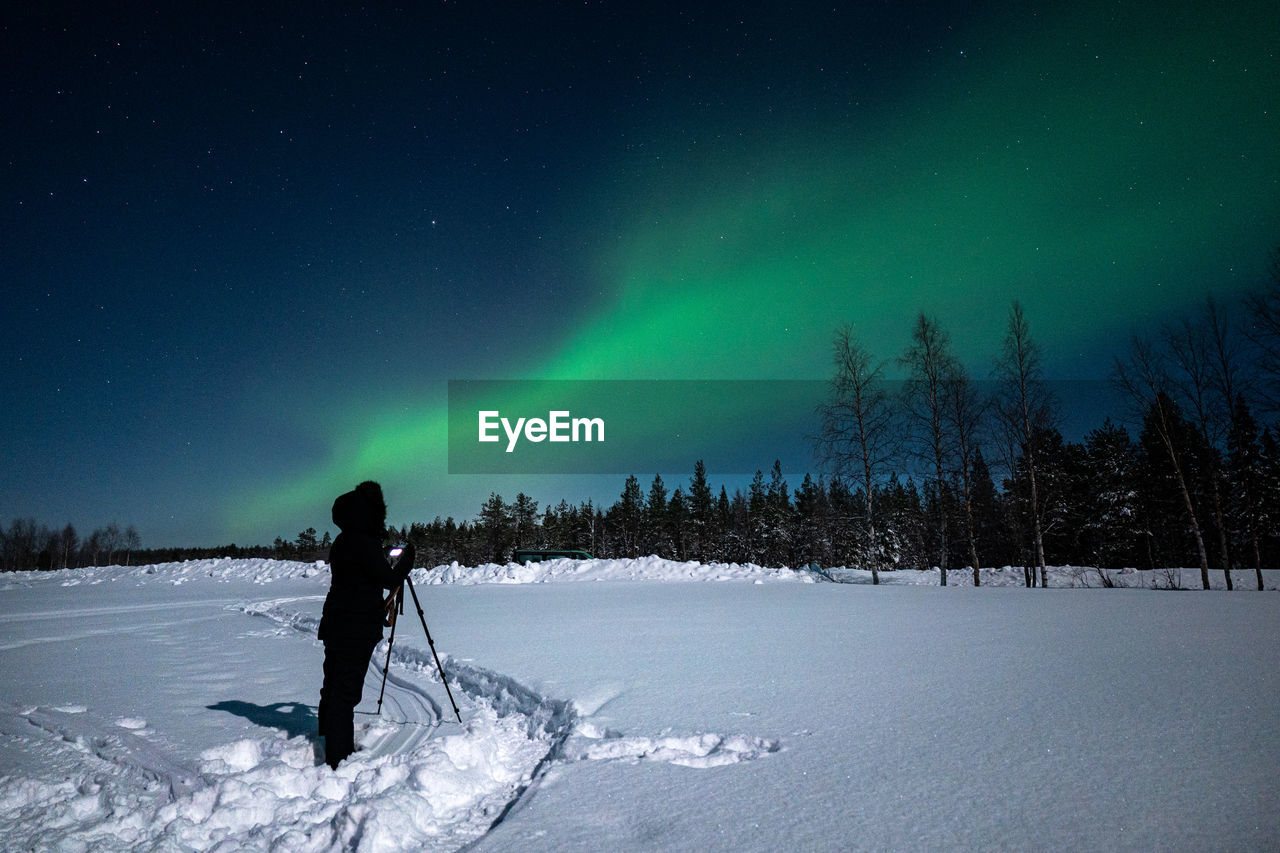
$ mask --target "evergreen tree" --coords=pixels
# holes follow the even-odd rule
[[[539,546],[538,514],[538,502],[521,491],[510,506],[511,523],[513,527],[515,548],[530,548]]]
[[[830,558],[831,563],[854,568],[868,568],[870,563],[874,563],[877,575],[873,575],[873,583],[878,575],[878,571],[889,567],[879,553],[874,553],[870,541],[866,536],[867,530],[862,514],[866,500],[859,500],[857,495],[851,492],[848,484],[843,478],[835,477],[827,489],[826,502],[829,514],[827,528],[827,537],[831,547]]]
[[[482,507],[478,523],[480,528],[480,543],[485,560],[496,563],[505,563],[511,558],[511,545],[515,537],[512,511],[500,495],[492,492],[489,498]]]
[[[644,507],[640,549],[642,553],[668,557],[673,557],[673,546],[669,535],[668,512],[668,493],[660,475],[655,475]]]
[[[1260,495],[1258,501],[1258,521],[1263,559],[1273,563],[1280,558],[1280,441],[1276,440],[1275,433],[1269,428],[1264,428],[1259,444]]]
[[[988,556],[988,561],[996,565],[1012,565],[1012,559],[1006,542],[1001,499],[980,446],[975,451],[970,469],[971,497],[976,543]]]
[[[638,480],[634,474],[627,478],[620,500],[610,512],[615,518],[618,528],[615,535],[619,555],[627,557],[639,557],[644,509],[644,502]]]
[[[707,479],[706,469],[702,460],[698,460],[695,464],[693,476],[690,482],[688,498],[689,523],[690,531],[686,546],[690,557],[699,560],[707,560],[712,549],[714,522],[713,514],[714,500],[712,491]]]
[[[763,533],[763,553],[766,564],[775,566],[794,562],[791,552],[793,537],[793,520],[794,512],[790,499],[788,485],[783,476],[780,461],[775,459],[765,497],[764,515],[761,526]]]
[[[603,523],[602,513],[594,506],[593,502],[589,499],[579,505],[577,513],[577,524],[574,539],[575,547],[583,547],[594,556],[603,556],[601,542],[599,538]]]
[[[681,488],[677,487],[672,494],[668,503],[666,516],[667,530],[667,540],[670,544],[671,551],[670,555],[673,559],[682,560],[689,558],[686,542],[689,535],[689,516],[688,501]]]
[[[554,508],[548,503],[544,508],[539,525],[540,539],[544,546],[551,548],[568,547],[561,544],[565,538],[562,534],[562,518],[558,511],[562,507],[567,507],[567,503],[562,499],[558,507]]]
[[[1228,438],[1228,451],[1226,463],[1227,487],[1227,524],[1236,543],[1237,551],[1249,554],[1255,570],[1258,590],[1263,590],[1263,577],[1261,571],[1261,537],[1262,523],[1260,501],[1264,492],[1262,464],[1263,460],[1256,421],[1243,395],[1238,395],[1233,410],[1231,432]]]
[[[735,526],[744,532],[746,551],[745,555],[748,562],[759,564],[765,563],[766,523],[766,512],[768,495],[761,470],[757,470],[749,486],[745,506],[745,513],[739,512],[735,503]]]
[[[795,504],[796,526],[794,546],[798,564],[805,565],[816,563],[821,566],[832,565],[828,528],[829,505],[825,488],[821,481],[815,484],[810,475],[806,472],[803,482],[795,494]]]
[[[1054,555],[1055,561],[1071,564],[1081,562],[1082,544],[1081,535],[1086,513],[1084,494],[1086,477],[1083,447],[1065,441],[1057,428],[1040,429],[1035,439],[1040,461],[1041,516],[1039,520],[1042,531],[1045,553]]]
[[[736,489],[731,500],[726,501],[724,487],[722,486],[720,507],[726,509],[722,516],[724,522],[722,542],[722,551],[723,559],[744,562],[752,562],[752,553],[750,541],[750,521],[751,517],[747,498],[740,489]]]
[[[1139,521],[1138,486],[1136,479],[1137,452],[1126,429],[1114,423],[1108,418],[1101,427],[1091,431],[1085,438],[1085,465],[1089,475],[1087,479],[1088,489],[1082,534],[1089,563],[1105,568],[1121,568],[1127,565],[1137,565],[1137,544],[1141,536]]]
[[[884,524],[880,525],[874,547],[881,565],[891,566],[896,569],[929,568],[931,551],[926,542],[926,531],[932,527],[917,488],[911,479],[902,482],[893,474],[887,483],[880,489],[879,504],[883,509]]]
[[[303,559],[316,559],[312,556],[318,549],[319,542],[317,532],[314,527],[310,527],[299,533],[295,542],[296,553]]]
[[[722,485],[716,501],[714,513],[714,529],[711,537],[715,554],[715,559],[722,561],[726,560],[730,548],[729,539],[733,521],[733,513],[732,504],[723,485]]]

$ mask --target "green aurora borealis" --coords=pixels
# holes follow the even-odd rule
[[[601,231],[585,252],[602,294],[591,313],[566,329],[540,324],[525,341],[508,336],[507,378],[821,378],[833,326],[848,320],[880,358],[901,352],[915,312],[927,310],[951,330],[956,351],[980,375],[996,351],[1011,299],[1022,299],[1056,377],[1102,378],[1117,340],[1195,305],[1210,290],[1232,294],[1255,284],[1261,249],[1278,236],[1276,9],[1262,4],[1208,13],[1152,7],[1089,16],[1066,10],[1008,21],[996,15],[967,34],[967,46],[935,59],[886,104],[829,111],[819,102],[807,124],[752,125],[739,133],[693,113],[672,122],[669,153],[634,163],[603,163],[597,173],[626,177],[585,191],[620,228]],[[445,420],[442,392],[410,405],[380,400],[381,416],[351,418],[320,465],[253,497],[249,514],[288,517],[348,483],[370,476],[392,482],[392,493],[412,501],[425,489],[428,508],[453,487],[444,472]],[[574,491],[553,479],[540,498]],[[480,496],[496,485],[477,483]]]
[[[15,11],[4,29],[5,113],[23,122],[3,139],[6,180],[0,187],[11,333],[2,339],[4,428],[0,513],[56,525],[136,524],[146,545],[262,542],[326,525],[332,497],[366,477],[383,481],[393,522],[473,517],[488,493],[613,502],[627,473],[683,484],[700,453],[675,470],[522,477],[446,473],[446,383],[474,379],[826,379],[833,329],[847,322],[877,358],[901,354],[918,311],[936,317],[974,377],[987,376],[1013,299],[1023,303],[1052,378],[1103,380],[1126,338],[1192,311],[1210,291],[1227,307],[1260,284],[1280,235],[1280,10],[1272,3],[898,4],[447,4],[321,8],[305,17],[269,4],[226,2],[216,16],[109,5],[70,17],[36,7]],[[769,424],[743,417],[705,436],[707,450],[767,435]],[[777,451],[793,484],[815,466],[797,447]],[[1076,412],[1087,423],[1118,412]]]

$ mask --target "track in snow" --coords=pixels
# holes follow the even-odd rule
[[[356,715],[358,752],[332,772],[316,753],[312,707],[289,702],[265,707],[227,701],[208,708],[245,717],[260,725],[251,736],[205,749],[196,760],[182,760],[165,749],[166,736],[139,717],[105,717],[84,706],[37,707],[0,705],[0,749],[40,756],[38,776],[0,776],[0,834],[9,848],[125,850],[144,848],[192,849],[456,849],[472,847],[528,803],[552,767],[582,761],[659,761],[706,768],[757,757],[779,749],[779,743],[706,734],[677,737],[631,737],[591,725],[570,701],[544,697],[508,676],[443,656],[440,664],[461,710],[462,724],[455,723],[431,652],[411,644],[415,639],[394,646],[381,715],[373,715],[388,647],[380,644],[366,676],[365,700]],[[260,626],[241,637],[314,638],[319,618],[309,614],[320,595],[247,602],[208,601],[183,604],[184,608],[214,607],[221,616],[199,611],[182,624],[227,618],[228,612],[260,617]],[[178,630],[165,641],[191,652],[199,638]],[[171,661],[192,681],[199,676],[186,652]]]

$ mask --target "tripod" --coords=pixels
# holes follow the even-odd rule
[[[426,623],[424,614],[411,579],[407,575],[402,585],[388,596],[387,603],[388,619],[391,629],[386,660],[383,670],[383,678],[378,700],[378,708],[376,713],[380,715],[395,635],[397,619],[397,613],[403,614],[404,599],[403,592],[406,583],[411,594],[442,682],[448,696],[458,722],[461,723],[460,712],[449,687],[431,635]]]

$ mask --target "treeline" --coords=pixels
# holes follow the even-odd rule
[[[982,565],[1024,565],[1026,586],[1044,586],[1047,563],[1119,568],[1199,567],[1202,588],[1210,588],[1210,571],[1223,571],[1230,589],[1233,571],[1247,571],[1262,590],[1261,566],[1280,560],[1280,456],[1273,421],[1280,409],[1280,254],[1276,255],[1269,285],[1246,299],[1240,328],[1209,297],[1197,313],[1147,335],[1135,335],[1114,364],[1110,383],[1124,401],[1136,433],[1108,418],[1078,442],[1064,440],[1058,403],[1042,371],[1040,351],[1020,305],[1012,304],[1005,336],[987,378],[978,382],[953,354],[949,335],[934,318],[919,314],[908,346],[892,360],[873,358],[847,325],[834,334],[832,383],[816,445],[825,471],[791,489],[776,462],[768,479],[759,471],[746,491],[713,490],[699,461],[689,482],[672,490],[657,476],[644,493],[636,476],[629,477],[612,506],[561,503],[544,508],[524,493],[509,502],[493,493],[473,521],[436,520],[399,531],[415,543],[423,563],[506,561],[516,548],[580,548],[602,557],[662,556],[687,559],[866,568],[877,583],[879,571],[934,567],[970,570],[977,585]],[[891,363],[906,371],[906,381],[891,384],[883,378]]]
[[[266,558],[308,560],[325,559],[329,548],[329,533],[319,540],[314,529],[302,532],[296,541],[287,541],[277,538],[273,545],[239,546],[235,544],[211,547],[175,547],[143,548],[140,534],[133,525],[122,528],[115,522],[94,530],[86,537],[81,537],[72,523],[53,529],[30,518],[13,520],[7,529],[0,528],[0,571],[51,570],[109,565],[143,565],[186,560],[229,557],[234,558]]]
[[[658,475],[643,492],[637,477],[628,477],[619,499],[606,508],[589,501],[539,508],[539,502],[522,493],[510,502],[493,493],[474,520],[458,522],[449,517],[400,529],[399,537],[415,542],[421,564],[507,562],[517,548],[576,548],[607,558],[655,554],[673,559],[822,567],[849,566],[887,571],[936,567],[942,548],[949,568],[971,567],[970,544],[981,554],[979,566],[1028,566],[1027,585],[1043,582],[1029,569],[1036,564],[1031,519],[1029,467],[1021,461],[998,489],[981,449],[976,449],[969,476],[969,512],[965,511],[962,479],[954,472],[939,490],[890,474],[886,482],[872,485],[876,524],[868,524],[866,494],[843,479],[806,476],[793,491],[776,463],[767,477],[759,471],[746,490],[710,489],[701,461],[689,482],[670,490]],[[1065,441],[1055,429],[1037,434],[1042,545],[1050,564],[1094,566],[1104,569],[1196,566],[1194,540],[1181,516],[1164,467],[1163,444],[1149,422],[1135,441],[1124,427],[1108,421],[1077,443]],[[1238,558],[1224,565],[1217,550],[1210,555],[1211,568],[1251,569],[1280,563],[1280,539],[1273,528],[1255,539],[1237,501],[1227,518],[1228,552]],[[1253,445],[1271,490],[1269,512],[1274,517],[1280,481],[1280,452],[1271,431]],[[1208,501],[1211,484],[1204,466],[1196,468],[1196,498]],[[946,527],[935,524],[941,510]]]
[[[397,532],[417,545],[419,564],[506,562],[517,548],[579,548],[601,557],[660,556],[683,559],[865,568],[877,583],[880,571],[932,567],[971,571],[977,585],[981,566],[1022,565],[1027,586],[1045,586],[1048,564],[1152,568],[1199,566],[1201,586],[1209,589],[1211,571],[1223,571],[1229,589],[1241,570],[1262,590],[1261,566],[1280,564],[1280,459],[1276,419],[1280,412],[1280,256],[1275,254],[1268,284],[1246,298],[1236,323],[1209,297],[1198,311],[1162,328],[1134,336],[1114,363],[1111,384],[1128,407],[1075,442],[1063,439],[1058,402],[1042,372],[1040,351],[1020,304],[1011,305],[1005,337],[986,377],[979,382],[953,354],[949,334],[934,318],[920,314],[905,350],[888,358],[874,358],[847,325],[834,334],[832,376],[816,446],[823,470],[794,487],[784,479],[779,464],[733,493],[712,486],[700,461],[687,482],[672,489],[657,475],[644,490],[637,476],[628,476],[618,499],[605,508],[588,501],[544,506],[522,492],[511,501],[492,493],[473,520],[416,523]],[[267,547],[141,550],[137,532],[112,524],[81,542],[72,526],[54,532],[25,519],[0,534],[3,568],[61,568],[105,562],[160,561],[216,556],[324,559],[331,542],[312,528]],[[894,384],[883,378],[892,365],[907,375]]]
[[[31,518],[13,520],[7,529],[0,529],[0,569],[6,571],[44,569],[58,569],[119,563],[128,565],[141,554],[141,537],[133,525],[122,529],[115,522],[94,530],[83,539],[72,524],[52,529]]]

